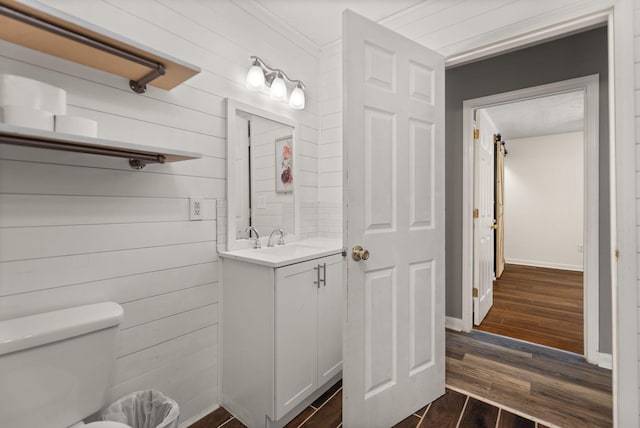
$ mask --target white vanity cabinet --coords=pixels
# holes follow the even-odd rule
[[[223,257],[222,380],[222,405],[248,426],[281,426],[297,413],[292,411],[315,397],[330,385],[329,381],[340,375],[342,368],[342,337],[343,259],[340,253],[280,267],[273,267]]]

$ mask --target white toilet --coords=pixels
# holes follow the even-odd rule
[[[129,426],[116,422],[96,422],[85,425],[82,420],[101,409],[106,401],[115,361],[118,328],[123,316],[123,308],[116,303],[107,302],[34,315],[0,322],[0,426],[15,428],[63,428],[83,426],[87,428],[126,428]]]

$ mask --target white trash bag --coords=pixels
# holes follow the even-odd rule
[[[160,392],[153,390],[145,390],[132,393],[114,402],[101,412],[100,416],[103,421],[108,421],[117,422],[129,425],[133,428],[178,428],[179,407],[177,403]]]

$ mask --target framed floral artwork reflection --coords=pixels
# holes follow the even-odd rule
[[[293,176],[292,171],[293,167],[292,144],[292,136],[281,137],[275,140],[276,183],[276,193],[288,193],[293,191]]]

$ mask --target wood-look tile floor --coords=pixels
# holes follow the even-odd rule
[[[573,352],[580,354],[584,354],[583,329],[583,272],[507,264],[501,278],[494,281],[493,305],[481,325],[477,329]]]
[[[612,427],[612,386],[611,371],[588,363],[579,355],[474,330],[468,334],[448,331],[446,341],[446,381],[448,386],[461,389],[470,394],[519,412],[561,427]]]
[[[449,428],[510,428],[514,427],[531,428],[547,428],[543,425],[533,421],[464,394],[447,388],[445,395],[412,414],[397,424],[392,428],[416,428],[420,427]],[[340,382],[331,388],[332,396],[326,394],[294,418],[285,428],[342,428],[342,390]],[[224,408],[219,408],[189,428],[224,428],[246,427]]]
[[[611,372],[586,363],[580,356],[477,331],[467,334],[447,331],[447,387],[446,394],[398,423],[397,428],[486,428],[543,428],[554,426],[570,428],[587,427],[612,427]],[[342,386],[340,381],[293,419],[286,427],[321,427],[332,428],[341,427],[342,405]],[[232,428],[245,426],[222,407],[194,424],[190,428]]]

